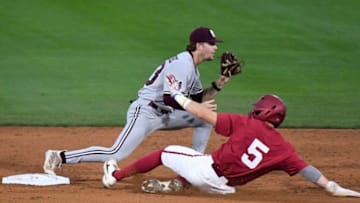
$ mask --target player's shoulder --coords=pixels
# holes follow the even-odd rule
[[[236,126],[239,127],[244,127],[242,126],[247,125],[249,117],[247,116],[249,115],[245,115],[237,113],[220,112],[217,114],[217,118],[220,122],[220,120],[226,123],[236,123]]]
[[[167,69],[177,70],[175,71],[181,70],[181,72],[186,72],[193,71],[194,69],[194,65],[192,57],[188,52],[181,52],[179,54],[169,58],[166,65]]]
[[[185,51],[183,52],[182,52],[172,57],[171,57],[167,60],[169,64],[186,64],[191,65],[193,64],[193,60],[191,54],[189,52]]]
[[[186,51],[184,51],[177,54],[178,59],[179,58],[184,59],[192,59],[192,54],[191,56],[190,52]]]

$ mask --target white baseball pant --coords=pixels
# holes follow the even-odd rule
[[[175,145],[172,145],[165,148],[163,154],[162,152],[161,158],[163,165],[171,169],[179,175],[186,179],[190,183],[194,186],[199,188],[202,191],[210,193],[223,194],[235,193],[235,187],[229,186],[225,184],[229,181],[224,177],[219,177],[212,168],[213,160],[210,154],[204,154],[187,147]]]

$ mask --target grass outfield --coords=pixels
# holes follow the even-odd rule
[[[212,27],[218,37],[226,42],[219,45],[218,54],[226,50],[231,50],[246,61],[244,73],[234,78],[217,99],[220,111],[233,111],[247,113],[252,102],[264,93],[276,93],[284,99],[288,107],[288,115],[283,127],[305,127],[360,128],[360,102],[360,36],[359,15],[360,1],[355,0],[299,1],[272,0],[260,1],[224,0],[172,1],[161,0],[149,1],[142,0],[122,1],[109,0],[101,1],[79,1],[13,0],[1,2],[0,9],[0,125],[123,125],[130,99],[136,97],[137,91],[155,67],[165,59],[183,50],[187,43],[189,31],[200,25]],[[204,86],[218,77],[218,60],[199,65]]]

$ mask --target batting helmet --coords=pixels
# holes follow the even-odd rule
[[[253,104],[254,108],[253,109],[250,113],[250,116],[254,118],[259,120],[266,121],[274,125],[275,129],[277,127],[284,121],[286,113],[286,107],[282,99],[275,95],[272,95],[268,94],[270,95],[265,95],[260,98],[257,102]]]

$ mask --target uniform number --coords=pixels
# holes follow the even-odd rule
[[[267,154],[270,150],[266,145],[256,138],[255,138],[253,142],[250,145],[247,150],[247,153],[244,153],[241,157],[242,162],[249,168],[252,169],[256,168],[262,160],[263,158],[263,153]],[[254,158],[252,159],[251,160],[249,155],[253,155]]]
[[[159,76],[162,70],[164,69],[166,61],[165,63],[164,61],[164,63],[159,66],[159,67],[151,77],[145,84],[147,86],[153,84],[154,82]],[[178,59],[178,57],[176,56],[171,57],[169,60],[168,58],[168,62],[169,64],[174,61]]]
[[[147,86],[153,84],[156,79],[157,79],[161,72],[164,68],[165,67],[165,63],[163,63],[155,72],[151,77],[145,84]]]

